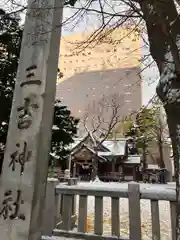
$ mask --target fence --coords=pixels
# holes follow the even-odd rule
[[[44,235],[64,236],[64,237],[76,239],[76,238],[93,240],[94,239],[107,239],[111,240],[113,239],[126,240],[124,239],[138,240],[142,239],[141,228],[141,219],[140,200],[143,199],[150,200],[151,206],[152,230],[152,240],[161,240],[159,209],[158,201],[162,200],[171,202],[170,203],[171,233],[171,238],[166,238],[169,239],[175,240],[176,216],[175,193],[175,189],[171,188],[165,188],[167,189],[159,188],[158,192],[156,188],[142,189],[140,188],[141,184],[133,183],[128,184],[128,188],[124,188],[119,183],[117,188],[108,188],[93,186],[93,184],[80,185],[82,184],[74,185],[57,184],[59,183],[54,180],[48,182],[46,202],[47,205],[44,214],[45,223],[44,224]],[[121,236],[120,231],[119,198],[128,198],[129,202],[129,236],[128,238]],[[103,197],[111,197],[111,236],[103,236]],[[87,219],[87,204],[88,196],[95,196],[95,202],[94,233],[92,234],[86,233]],[[79,211],[77,229],[75,225],[76,211],[76,196],[79,195]]]

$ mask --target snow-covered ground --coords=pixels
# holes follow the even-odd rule
[[[172,239],[171,234],[170,208],[169,202],[165,201],[159,201],[160,218],[161,238],[163,240],[168,240]],[[151,230],[151,215],[150,200],[141,200],[141,215],[142,229],[143,239],[152,239]],[[128,203],[128,199],[122,198],[120,200],[120,227],[121,235],[128,236],[129,230],[129,216]],[[111,235],[111,199],[108,197],[104,197],[103,200],[104,225],[103,226],[105,235]],[[127,188],[129,184],[125,183],[103,183],[97,180],[97,181],[90,183],[81,182],[77,185],[91,187],[93,184],[97,189],[102,187],[107,188],[116,188],[121,187]],[[94,197],[89,195],[88,200],[88,216],[87,227],[89,232],[93,232],[94,208]],[[175,185],[172,183],[167,185],[159,184],[141,184],[141,188],[157,188],[157,191],[164,189],[165,193],[167,189],[175,189]],[[78,200],[77,198],[77,210],[78,208]],[[77,214],[78,216],[78,211]]]

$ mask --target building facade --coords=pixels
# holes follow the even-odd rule
[[[81,47],[77,48],[78,44],[86,41],[87,37],[82,34],[69,36],[62,38],[61,46],[60,63],[59,67],[63,77],[57,82],[57,93],[56,97],[60,99],[71,111],[74,116],[83,119],[86,112],[88,112],[88,118],[92,119],[94,115],[102,114],[102,110],[97,110],[103,98],[109,99],[110,103],[115,98],[119,105],[118,115],[122,117],[129,116],[134,111],[138,111],[141,106],[141,95],[140,60],[140,38],[134,34],[130,34],[126,37],[130,31],[130,30],[122,28],[116,30],[112,35],[100,42],[94,46],[92,44],[84,49]],[[111,114],[111,110],[105,111],[103,118],[110,122]],[[87,122],[90,128],[91,122]]]

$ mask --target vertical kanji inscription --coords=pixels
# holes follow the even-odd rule
[[[22,175],[24,171],[25,165],[26,162],[30,161],[30,159],[32,152],[28,150],[27,143],[28,142],[24,141],[23,146],[23,150],[21,153],[20,148],[21,147],[19,143],[16,144],[16,151],[15,151],[10,155],[11,161],[10,159],[9,167],[12,167],[12,171],[15,171],[16,169],[16,164],[19,164],[20,166],[20,175]]]

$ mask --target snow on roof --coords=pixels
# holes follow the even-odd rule
[[[95,140],[98,141],[96,137],[94,135],[93,137],[91,133],[88,133],[86,134],[82,137],[78,138],[79,137],[74,138],[74,143],[72,143],[69,147],[70,150],[74,149],[77,145],[78,147],[78,143],[79,144],[85,140],[89,135],[93,141],[94,143]]]
[[[57,127],[57,126],[58,125],[53,125],[52,130],[59,130],[61,128]]]
[[[82,140],[83,139],[77,139],[74,141],[75,142],[71,144],[71,149],[72,149],[78,145]]]
[[[126,160],[125,163],[130,164],[140,164],[141,162],[141,156],[139,155],[129,155],[128,158],[127,162]]]
[[[60,159],[60,157],[54,153],[50,152],[50,154],[49,152],[50,156],[56,159]]]
[[[156,164],[148,164],[147,169],[160,169],[158,165]]]
[[[90,151],[91,153],[96,154],[95,150],[91,148],[85,144],[83,144],[82,147],[84,147]],[[100,159],[106,162],[108,160],[103,156],[99,155]]]
[[[121,139],[123,138],[119,139],[113,140],[106,140],[102,142],[102,146],[106,149],[108,150],[106,151],[98,151],[98,156],[102,158],[107,158],[108,160],[112,160],[113,157],[117,156],[121,156],[125,155],[126,144],[126,140],[125,138]],[[88,133],[85,137],[81,138],[75,138],[73,143],[68,147],[68,149],[73,151],[79,144],[84,141],[86,137],[88,137]],[[88,148],[89,147],[88,144],[82,144],[84,145]],[[100,141],[96,139],[97,138],[94,138],[98,141]],[[90,134],[89,136],[92,137]],[[92,148],[91,149],[92,151]]]
[[[107,162],[107,160],[111,162],[114,158],[119,156],[119,154],[115,153],[114,154],[111,152],[98,152],[98,156],[102,158],[102,157],[106,159]]]
[[[103,146],[104,146],[114,155],[123,155],[125,154],[126,140],[122,139],[124,140],[106,140],[103,142]]]
[[[119,153],[105,152],[100,152],[99,150],[98,155],[99,156],[119,156]]]
[[[81,138],[75,138],[73,143],[69,144],[65,149],[70,150],[74,149],[82,140]]]

